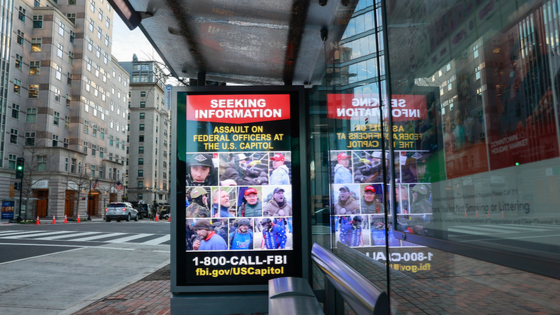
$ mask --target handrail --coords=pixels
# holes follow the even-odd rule
[[[312,258],[319,268],[324,272],[326,277],[341,295],[345,301],[357,315],[366,314],[389,314],[388,298],[386,293],[378,288],[333,254],[319,245],[315,243],[312,249]]]

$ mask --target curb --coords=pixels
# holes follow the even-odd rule
[[[170,264],[170,258],[164,262],[143,273],[139,274],[134,277],[127,280],[121,282],[111,287],[97,293],[92,294],[83,301],[70,308],[58,313],[60,315],[69,315],[74,313],[104,298],[109,295],[130,285],[137,282],[167,265]]]

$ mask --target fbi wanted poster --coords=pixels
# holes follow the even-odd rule
[[[294,247],[298,246],[294,238],[294,218],[298,218],[301,210],[293,201],[295,192],[292,188],[291,113],[291,94],[235,94],[209,95],[178,93],[178,101],[186,103],[186,118],[185,155],[186,166],[185,189],[185,231],[186,273],[187,283],[205,285],[266,284],[269,279],[294,275]]]

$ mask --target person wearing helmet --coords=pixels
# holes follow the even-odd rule
[[[189,157],[187,167],[186,186],[217,186],[218,184],[217,171],[213,163],[212,158],[212,154],[193,154]]]
[[[271,200],[267,203],[263,209],[263,216],[292,216],[292,206],[289,204],[284,195],[285,189],[278,187],[274,189]]]
[[[197,235],[196,239],[193,242],[193,250],[227,250],[227,244],[224,239],[215,233],[212,229],[209,221],[205,219],[200,219],[192,226]]]
[[[260,176],[260,173],[256,171],[247,169],[249,162],[250,158],[245,155],[246,154],[240,153],[242,154],[235,154],[231,161],[225,165],[225,172],[219,177],[222,182],[232,181],[236,183],[235,185],[259,185],[266,184],[266,173],[262,176]]]
[[[186,218],[203,218],[210,217],[210,212],[208,206],[208,192],[202,187],[196,187],[191,190],[190,194],[192,203],[186,208]]]
[[[286,231],[285,231],[283,219],[274,224],[270,218],[266,218],[261,221],[261,226],[263,227],[261,247],[263,249],[285,249],[287,238]]]
[[[277,153],[269,159],[272,161],[272,167],[269,184],[272,185],[290,185],[289,169],[285,164],[285,158],[283,154]]]
[[[352,176],[350,171],[348,167],[349,167],[349,162],[350,156],[349,156],[345,153],[341,153],[337,155],[337,163],[334,169],[334,184],[339,184],[352,183]]]
[[[235,250],[253,250],[253,232],[250,228],[250,220],[245,218],[241,218],[237,223],[237,227],[229,236],[229,241],[230,249]]]
[[[341,226],[341,231],[339,237],[341,243],[348,246],[363,246],[364,244],[362,232],[362,222],[363,220],[361,216],[354,216],[352,220]]]
[[[259,199],[257,190],[254,188],[249,188],[245,190],[243,199],[246,200],[242,204],[239,209],[239,217],[261,217],[263,212],[262,203]]]
[[[364,189],[364,193],[361,202],[361,210],[363,214],[368,214],[383,213],[383,205],[380,201],[376,194],[376,188],[371,185],[367,185]]]
[[[429,189],[428,185],[424,184],[418,184],[412,188],[412,198],[413,200],[411,208],[411,213],[432,213],[432,203],[428,200],[429,196]]]
[[[336,215],[359,214],[360,212],[359,207],[359,203],[353,198],[349,189],[347,186],[339,187],[339,197],[337,202],[334,206],[334,211]]]

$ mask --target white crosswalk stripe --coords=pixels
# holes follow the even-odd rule
[[[170,235],[139,233],[125,233],[117,232],[113,233],[105,232],[98,232],[60,231],[44,231],[46,230],[36,231],[7,230],[3,231],[0,231],[0,239],[17,240],[50,241],[79,242],[89,242],[89,241],[113,244],[122,244],[155,245],[169,245],[164,243],[169,242],[170,238]]]
[[[556,231],[560,230],[560,226],[521,225],[511,224],[497,224],[493,225],[487,224],[483,224],[479,225],[459,226],[448,227],[448,231],[454,233],[477,235],[507,234],[525,234],[533,232],[537,233],[542,232],[547,232]]]

